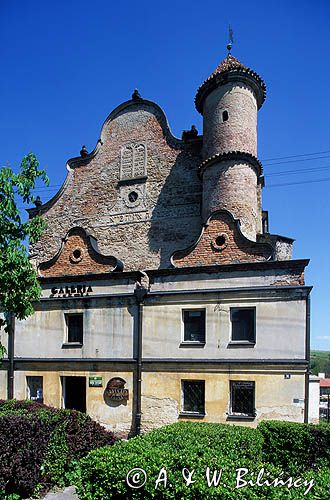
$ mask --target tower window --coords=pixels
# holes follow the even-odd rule
[[[224,122],[228,120],[229,116],[228,111],[226,110],[222,112],[222,121]]]

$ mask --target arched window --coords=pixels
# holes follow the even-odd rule
[[[226,110],[222,112],[222,121],[224,122],[228,120],[229,116],[228,111]]]

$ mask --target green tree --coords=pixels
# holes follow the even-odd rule
[[[39,163],[34,153],[30,153],[23,158],[17,175],[9,166],[0,169],[0,310],[4,315],[4,319],[0,319],[0,324],[8,333],[8,324],[7,315],[12,314],[21,320],[33,314],[33,302],[40,300],[41,290],[36,273],[28,257],[27,242],[34,243],[39,239],[46,224],[39,215],[23,222],[18,205],[19,201],[27,204],[35,202],[35,198],[32,192],[36,185],[37,180],[41,179],[47,186],[49,182],[45,170],[39,170]],[[0,343],[0,361],[5,353],[4,348]]]

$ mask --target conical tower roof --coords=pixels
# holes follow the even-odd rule
[[[235,69],[240,69],[238,68],[245,69],[249,69],[244,65],[236,58],[231,54],[229,53],[227,57],[221,61],[221,62],[215,70],[209,77],[207,80],[211,78],[216,74]]]
[[[229,53],[226,58],[221,61],[221,62],[211,75],[205,80],[198,90],[195,99],[195,104],[198,111],[202,114],[203,108],[203,103],[208,94],[218,86],[237,80],[238,81],[243,81],[251,86],[255,93],[259,109],[262,105],[266,96],[266,87],[264,82],[258,74],[243,64],[236,58]]]

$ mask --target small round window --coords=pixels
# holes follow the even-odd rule
[[[70,257],[71,262],[76,263],[80,262],[82,260],[83,256],[83,252],[81,248],[78,247],[74,249],[71,254]]]
[[[228,238],[226,234],[225,233],[221,233],[211,242],[213,249],[216,250],[220,251],[224,249],[226,247],[228,240]]]
[[[128,199],[130,203],[135,203],[137,201],[138,197],[138,193],[134,191],[133,191],[128,194]]]

